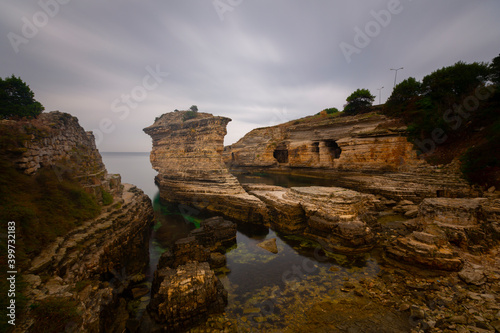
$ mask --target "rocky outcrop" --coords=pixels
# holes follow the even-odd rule
[[[499,199],[479,198],[468,199],[454,198],[428,198],[423,200],[419,206],[417,218],[406,223],[414,225],[417,230],[408,236],[398,238],[394,244],[388,246],[387,251],[390,256],[406,262],[419,264],[430,268],[453,271],[459,271],[462,267],[463,261],[460,257],[458,250],[475,253],[486,253],[500,242],[499,215],[494,213],[500,211],[500,203]]]
[[[200,263],[195,261],[179,266],[175,269],[169,267],[158,270],[155,275],[152,292],[153,297],[149,306],[149,312],[152,319],[159,325],[162,332],[173,332],[182,331],[186,328],[204,318],[211,313],[223,311],[227,301],[227,297],[221,283],[210,268],[208,263],[204,262]]]
[[[277,230],[288,233],[304,235],[319,241],[324,248],[331,251],[350,253],[364,251],[373,248],[375,240],[372,230],[363,219],[367,219],[366,214],[375,207],[378,202],[373,195],[361,193],[343,188],[331,187],[302,187],[286,188],[257,184],[244,184],[248,191],[256,196],[266,203],[269,212],[268,217],[271,226]]]
[[[1,120],[0,125],[15,131],[19,141],[12,155],[12,160],[18,169],[29,175],[34,175],[42,167],[51,167],[58,177],[63,177],[64,173],[68,173],[90,192],[99,197],[102,189],[110,192],[119,190],[120,180],[117,175],[108,175],[100,154],[96,146],[92,132],[86,131],[80,126],[77,118],[65,113],[55,111],[41,114],[35,119],[15,121],[11,120]]]
[[[40,255],[32,259],[29,267],[23,276],[30,281],[38,281],[38,283],[29,283],[26,292],[30,304],[39,302],[49,298],[71,299],[77,301],[82,320],[76,331],[103,331],[111,319],[101,317],[101,313],[111,311],[116,305],[118,292],[129,283],[132,277],[143,272],[149,261],[149,253],[148,246],[150,230],[154,217],[150,199],[140,190],[129,184],[124,184],[123,197],[115,198],[117,205],[104,212],[97,218],[86,222],[81,226],[58,240],[42,251]],[[26,316],[26,322],[21,327],[31,324],[30,316]],[[80,285],[88,286],[80,289]]]
[[[150,331],[159,330],[169,332],[182,331],[202,320],[212,313],[222,312],[227,302],[227,293],[212,269],[224,266],[226,261],[222,253],[212,251],[224,251],[224,245],[232,245],[236,239],[236,225],[218,216],[202,221],[200,228],[192,231],[189,236],[178,240],[170,251],[166,251],[160,258],[153,282],[152,291],[152,298],[148,308],[148,316],[142,322],[142,331]]]
[[[151,154],[151,162],[153,166],[159,173],[156,180],[160,188],[160,195],[163,200],[194,206],[223,214],[228,217],[240,220],[257,222],[262,220],[264,206],[261,201],[245,192],[235,177],[230,174],[222,161],[223,139],[226,133],[226,126],[230,119],[223,117],[218,117],[205,113],[189,113],[193,111],[179,111],[165,114],[155,120],[154,124],[143,130],[153,138],[153,148]]]

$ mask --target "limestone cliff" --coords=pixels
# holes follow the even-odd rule
[[[466,182],[462,179],[455,164],[447,168],[439,168],[431,166],[417,156],[416,151],[406,137],[406,127],[397,122],[375,112],[353,116],[319,116],[309,117],[270,127],[255,129],[231,146],[225,147],[223,155],[225,163],[232,169],[260,169],[307,174],[318,174],[322,177],[330,177],[338,180],[338,186],[367,191],[396,199],[421,199],[427,197],[446,196],[457,197],[469,195],[470,189]]]
[[[285,166],[289,167],[347,169],[354,171],[373,171],[404,170],[409,167],[422,164],[413,148],[404,135],[406,128],[381,115],[372,113],[348,117],[305,118],[276,126],[256,129],[248,133],[236,143],[225,149],[224,155],[225,161],[235,167],[244,166],[256,167],[269,166]]]
[[[222,159],[223,143],[229,118],[215,116],[205,113],[189,113],[193,111],[180,111],[165,114],[155,120],[154,124],[143,130],[153,138],[153,148],[151,154],[151,161],[153,168],[159,172],[156,180],[160,188],[160,195],[163,200],[197,207],[221,213],[228,217],[242,220],[259,221],[262,217],[263,203],[255,197],[248,194],[244,191],[235,177],[230,174]],[[187,115],[194,115],[192,119]]]
[[[43,225],[43,230],[39,230],[40,220],[48,216],[24,215],[22,220],[3,214],[2,218],[14,219],[18,227],[18,246],[30,247],[25,235],[35,232],[41,237],[46,239],[42,248],[26,250],[31,256],[19,263],[19,272],[26,283],[23,293],[27,300],[26,309],[18,309],[20,319],[16,324],[15,332],[36,331],[40,328],[41,313],[59,311],[59,306],[64,308],[62,315],[67,319],[53,324],[62,325],[61,330],[72,332],[87,332],[110,331],[110,327],[124,328],[124,323],[116,324],[117,310],[122,302],[121,295],[134,278],[141,275],[149,262],[149,237],[153,214],[151,200],[140,190],[129,184],[122,184],[120,175],[108,175],[91,132],[86,132],[79,124],[77,118],[60,111],[40,114],[35,120],[1,120],[0,125],[3,132],[0,151],[6,171],[37,181],[42,177],[52,177],[49,186],[55,188],[67,186],[68,178],[72,181],[70,191],[72,202],[80,203],[79,199],[86,191],[93,200],[102,202],[91,207],[97,207],[96,217],[78,221],[72,229],[63,229],[49,218]],[[15,187],[24,194],[23,200],[40,200],[26,194],[39,189]],[[43,204],[50,207],[57,198],[43,197]],[[19,207],[33,207],[33,202],[14,202]],[[25,249],[18,248],[18,253]]]

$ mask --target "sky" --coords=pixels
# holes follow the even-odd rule
[[[500,53],[500,0],[370,0],[349,1],[331,0],[110,0],[106,1],[90,0],[1,0],[0,5],[0,77],[19,76],[28,84],[47,111],[58,110],[75,115],[85,129],[93,131],[100,151],[151,151],[151,139],[141,130],[153,123],[156,117],[176,109],[187,110],[193,104],[201,111],[231,118],[224,144],[233,143],[254,128],[274,125],[313,114],[330,107],[342,109],[347,97],[358,88],[366,88],[383,103],[392,93],[397,68],[397,83],[411,76],[419,80],[437,69],[459,62],[489,62]]]

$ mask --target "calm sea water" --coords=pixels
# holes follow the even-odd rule
[[[109,173],[116,173],[120,174],[122,178],[122,182],[133,184],[140,188],[152,199],[160,192],[154,182],[154,178],[158,173],[153,169],[149,160],[149,153],[145,152],[128,152],[124,153],[112,152],[105,152],[101,154],[102,158],[108,172]]]
[[[330,291],[339,289],[346,279],[355,280],[376,274],[380,269],[376,261],[370,254],[351,256],[340,255],[323,252],[317,243],[298,236],[280,234],[263,226],[254,226],[240,222],[238,226],[237,244],[226,251],[227,265],[216,272],[228,292],[229,302],[222,320],[236,321],[239,328],[246,331],[265,331],[271,328],[276,329],[287,327],[292,321],[301,320],[304,309],[320,302],[330,300],[336,296]],[[108,172],[121,174],[123,182],[131,183],[142,189],[152,199],[156,217],[156,224],[153,230],[150,243],[150,267],[147,273],[150,282],[161,253],[178,239],[187,235],[189,231],[199,226],[200,219],[210,216],[184,209],[174,203],[167,205],[160,203],[158,189],[154,183],[156,172],[152,169],[149,159],[149,153],[101,153]],[[297,186],[328,185],[320,179],[267,174],[238,175],[239,181],[265,183],[284,186]],[[275,238],[279,252],[275,255],[256,245],[269,238]],[[147,301],[141,307],[144,312]]]

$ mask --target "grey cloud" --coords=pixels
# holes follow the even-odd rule
[[[142,128],[151,124],[156,116],[175,109],[185,109],[196,103],[202,111],[233,118],[228,128],[227,144],[233,142],[252,128],[266,126],[316,113],[326,107],[342,108],[346,97],[357,88],[368,88],[375,94],[382,85],[382,101],[389,97],[394,77],[390,67],[406,67],[398,75],[398,81],[410,76],[421,78],[432,71],[460,60],[469,61],[489,61],[498,54],[500,2],[494,0],[468,1],[464,0],[418,1],[400,0],[401,13],[392,16],[390,24],[383,28],[348,64],[339,46],[340,42],[353,43],[356,27],[363,29],[367,23],[373,20],[372,11],[384,11],[392,0],[358,1],[244,0],[225,14],[222,22],[211,1],[201,0],[139,1],[72,1],[59,7],[59,12],[26,44],[21,44],[19,54],[14,53],[7,37],[8,32],[21,33],[23,15],[29,19],[42,8],[35,2],[29,3],[7,0],[0,4],[0,29],[3,37],[0,41],[0,76],[20,75],[31,87],[48,110],[57,109],[75,114],[87,130],[99,130],[101,119],[110,119],[115,127],[112,132],[104,134],[99,146],[102,151],[150,150],[150,141],[142,132]],[[170,74],[125,116],[112,110],[112,102],[141,84],[147,72],[145,67],[157,65]]]

